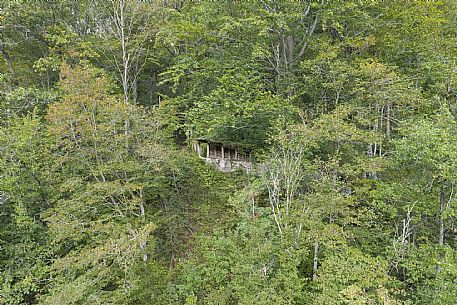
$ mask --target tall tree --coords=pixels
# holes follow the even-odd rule
[[[124,302],[138,281],[132,272],[135,263],[148,260],[153,241],[150,237],[155,227],[150,216],[147,204],[152,204],[150,191],[154,189],[154,173],[158,172],[166,154],[159,143],[157,122],[144,111],[108,94],[108,81],[92,68],[87,66],[71,69],[64,65],[61,85],[63,101],[52,105],[47,116],[49,132],[53,139],[54,179],[60,182],[58,187],[60,196],[51,210],[46,213],[45,218],[48,223],[54,242],[60,246],[60,255],[52,263],[53,279],[50,292],[42,301],[46,304],[76,303],[97,300],[101,302]],[[124,131],[126,119],[129,121],[129,133]]]

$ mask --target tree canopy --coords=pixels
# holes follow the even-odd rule
[[[362,0],[246,1],[131,1],[123,0],[87,1],[54,0],[50,1],[0,1],[0,304],[457,304],[457,65],[457,2],[453,0],[427,1]],[[196,139],[242,148],[252,153],[253,171],[221,173],[191,150]]]

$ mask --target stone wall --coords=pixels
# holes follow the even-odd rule
[[[246,161],[233,160],[225,159],[213,158],[209,158],[199,157],[206,160],[205,161],[206,163],[211,165],[223,172],[229,172],[234,171],[238,169],[243,170],[247,172],[251,172],[252,170],[252,162]]]

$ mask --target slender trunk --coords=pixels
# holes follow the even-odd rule
[[[140,210],[140,214],[142,222],[146,221],[145,220],[145,209],[144,204],[143,189],[140,189],[139,195],[141,200],[140,199],[140,204],[139,206]]]
[[[280,222],[281,216],[280,205],[278,195],[279,197],[280,191],[278,177],[273,171],[270,174],[270,183],[267,184],[268,191],[269,195],[269,199],[271,206],[275,222],[277,225],[280,234],[282,235],[282,230]]]
[[[130,57],[127,51],[125,31],[125,18],[124,14],[125,4],[124,0],[119,0],[118,5],[119,10],[117,18],[118,18],[119,36],[121,42],[122,58],[122,65],[123,70],[121,76],[122,83],[124,96],[124,102],[128,105],[129,99],[129,74],[128,76],[129,68],[129,61]],[[130,123],[127,117],[124,122],[125,131],[125,146],[128,151],[129,146],[128,139],[128,135],[130,127]]]
[[[128,31],[126,28],[126,18],[125,20],[126,6],[127,6],[126,1],[122,0],[111,0],[112,7],[113,11],[112,16],[115,28],[115,34],[121,45],[121,62],[118,67],[119,72],[123,90],[125,104],[129,99],[129,87],[130,55],[127,50],[128,36]]]
[[[132,94],[133,102],[136,106],[138,99],[138,82],[137,77],[135,77],[132,85]]]
[[[124,31],[125,27],[124,12],[124,2],[125,1],[121,0],[119,2],[119,16],[120,36],[122,53],[123,73],[122,78],[122,82],[124,94],[124,98],[125,102],[128,102],[129,97],[128,86],[129,58],[129,54],[127,52],[126,43],[126,39]]]
[[[379,127],[380,132],[382,133],[383,129],[383,123],[384,109],[384,105],[380,110]],[[382,141],[379,145],[379,157],[383,156],[382,155]]]
[[[12,65],[11,58],[9,54],[6,49],[5,44],[3,41],[3,34],[0,30],[0,53],[2,53],[2,54],[10,72],[11,76],[14,77],[14,73]]]
[[[391,105],[389,104],[387,104],[386,115],[386,136],[388,140],[390,139],[391,135]]]
[[[286,86],[291,84],[292,82],[293,84],[293,77],[294,73],[293,69],[294,57],[294,53],[295,43],[294,36],[288,34],[285,38],[284,48],[285,50],[285,58],[284,58],[286,73],[287,78],[287,82]],[[293,87],[289,89],[288,89],[286,93],[288,97],[292,96],[294,92]]]
[[[251,191],[251,206],[252,218],[254,223],[256,222],[255,209],[255,201],[256,195],[255,193]]]
[[[317,239],[316,240],[314,244],[314,250],[313,267],[313,278],[312,276],[313,281],[316,281],[318,278],[317,274],[318,266],[318,255],[319,245]]]

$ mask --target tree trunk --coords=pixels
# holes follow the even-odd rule
[[[318,267],[318,255],[319,245],[317,239],[314,244],[314,250],[313,267],[313,275],[312,280],[315,281],[318,279],[317,273]]]
[[[392,105],[388,104],[385,106],[387,107],[386,114],[386,136],[388,140],[391,138],[391,106]]]
[[[125,30],[124,9],[124,0],[119,0],[119,27],[121,44],[122,54],[123,72],[122,77],[122,82],[125,102],[127,103],[129,98],[129,61],[130,57],[127,52],[126,43],[126,39],[124,31]]]
[[[14,73],[10,55],[9,54],[6,49],[6,45],[5,44],[3,34],[1,30],[0,32],[0,54],[1,52],[3,56],[5,61],[6,62],[12,78],[14,78]]]

